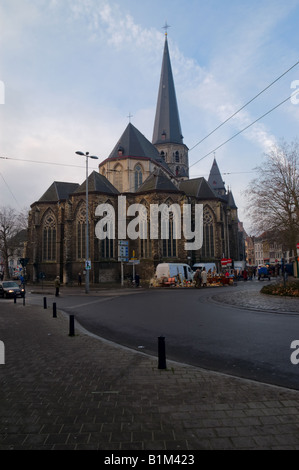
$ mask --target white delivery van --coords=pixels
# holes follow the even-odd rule
[[[159,263],[156,268],[156,275],[158,280],[164,278],[176,278],[177,281],[181,282],[185,280],[188,281],[192,281],[193,279],[194,273],[188,264],[178,263]]]
[[[217,268],[215,263],[197,263],[193,265],[193,271],[196,271],[198,267],[199,268],[202,270],[204,267],[207,273],[210,269],[212,274],[213,272],[217,273]]]
[[[243,271],[244,270],[246,266],[246,262],[244,261],[234,261],[234,269]]]

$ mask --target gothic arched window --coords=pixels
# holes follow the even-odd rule
[[[76,221],[76,259],[81,260],[85,259],[86,239],[86,209],[84,205],[82,205],[77,214]]]
[[[134,172],[134,182],[135,192],[139,188],[142,183],[143,176],[142,171],[142,169],[140,165],[138,163],[135,167]]]
[[[51,210],[46,216],[43,225],[43,240],[42,245],[43,261],[56,261],[56,251],[57,235],[57,231],[56,218]]]
[[[163,257],[177,257],[177,231],[178,227],[176,225],[176,214],[170,210],[169,213],[161,214],[161,228],[163,234],[163,229],[168,231],[168,237],[162,239],[162,253]],[[171,199],[165,202],[169,209],[172,204]],[[168,221],[168,216],[169,218],[169,224]]]
[[[215,254],[214,245],[214,221],[213,216],[209,208],[205,206],[203,214],[203,239],[202,256],[205,258],[214,258]]]
[[[141,203],[146,209],[147,214],[147,218],[141,221],[142,227],[140,225],[139,230],[141,231],[145,234],[144,238],[139,237],[139,254],[140,258],[150,258],[152,254],[151,238],[150,233],[150,207],[144,199]]]

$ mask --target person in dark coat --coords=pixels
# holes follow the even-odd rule
[[[60,282],[60,278],[61,277],[57,276],[54,282],[55,290],[55,295],[56,297],[59,296]]]
[[[194,275],[195,285],[196,288],[200,288],[201,284],[201,272],[199,268],[198,268],[195,273]]]
[[[138,287],[139,287],[140,283],[140,277],[136,272],[135,277],[135,286]]]

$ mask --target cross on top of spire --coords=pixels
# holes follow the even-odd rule
[[[170,27],[171,26],[167,24],[167,21],[166,21],[164,26],[161,28],[165,29],[165,34],[166,38],[168,33],[167,32],[167,31]]]

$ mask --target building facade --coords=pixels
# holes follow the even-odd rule
[[[138,272],[142,278],[151,279],[158,263],[166,261],[190,263],[212,261],[219,263],[222,257],[239,260],[238,211],[231,191],[227,191],[215,157],[208,180],[204,178],[189,179],[188,149],[183,140],[166,34],[165,39],[161,74],[152,142],[147,139],[133,124],[129,123],[108,157],[99,164],[99,172],[94,171],[88,176],[89,208],[89,252],[91,263],[90,281],[96,283],[120,279],[120,264],[118,260],[118,238],[129,240],[129,256],[140,261]],[[86,181],[82,184],[63,182],[54,182],[39,199],[31,205],[28,224],[27,256],[29,260],[27,272],[34,283],[41,278],[52,279],[58,274],[65,283],[75,283],[79,273],[83,271],[85,266],[86,214]],[[114,209],[115,220],[123,220],[127,228],[134,223],[134,217],[128,209],[134,204],[143,205],[145,215],[142,222],[147,236],[134,239],[118,232],[119,228],[116,223],[114,237],[99,238],[97,234],[98,224],[107,213],[99,215],[98,206]],[[198,204],[203,206],[203,243],[200,249],[186,250],[184,231],[173,210],[177,207],[182,215],[186,204],[191,207],[191,231],[195,229],[195,211]],[[152,205],[160,206],[167,213],[159,217],[159,235],[166,222],[167,237],[152,238],[150,214]],[[176,237],[179,224],[181,237]],[[131,272],[131,265],[124,268]]]

